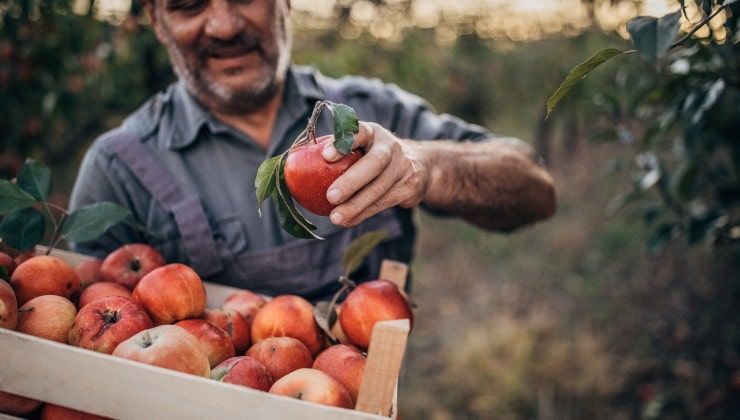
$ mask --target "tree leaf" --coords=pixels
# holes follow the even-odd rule
[[[651,63],[655,63],[659,59],[663,57],[678,33],[681,12],[680,10],[658,18],[647,16],[639,16],[632,19],[627,23],[627,29],[630,34],[633,44],[643,57]]]
[[[109,202],[100,202],[84,206],[74,211],[64,222],[61,229],[61,237],[73,242],[86,242],[97,238],[103,234],[111,227],[125,220],[131,216],[131,212],[127,209],[115,203]]]
[[[284,180],[284,160],[281,155],[275,176],[276,180],[276,188],[272,195],[273,200],[277,206],[281,224],[284,230],[291,235],[297,238],[322,240],[323,238],[312,232],[318,228],[301,214],[295,206],[293,199],[289,192]]]
[[[358,269],[364,260],[376,246],[388,237],[388,232],[384,231],[371,231],[359,236],[350,243],[344,253],[342,259],[342,264],[347,275]]]
[[[45,230],[45,220],[43,215],[37,208],[29,207],[14,211],[6,216],[0,224],[0,238],[8,245],[18,251],[24,251],[32,248],[42,241]]]
[[[24,191],[17,185],[7,180],[0,180],[0,215],[4,215],[17,210],[29,207],[37,200],[32,196]]]
[[[258,168],[254,184],[256,189],[257,203],[259,213],[259,208],[267,197],[268,197],[275,191],[276,185],[276,173],[281,156],[275,156],[264,161]]]
[[[614,57],[630,52],[612,48],[608,48],[597,52],[591,57],[571,70],[558,88],[547,101],[547,114],[545,118],[547,118],[559,102],[573,87],[578,81],[586,77],[592,71],[607,61]]]
[[[315,304],[313,309],[315,322],[332,344],[339,344],[339,340],[335,337],[331,331],[331,326],[337,319],[336,310],[330,306],[330,302],[326,301],[320,301]]]
[[[32,159],[27,159],[19,172],[16,183],[19,187],[37,200],[44,201],[48,199],[51,191],[52,181],[50,168]]]
[[[354,109],[344,104],[331,104],[331,109],[333,116],[334,133],[335,137],[334,146],[339,152],[346,155],[351,152],[354,141],[354,134],[359,132],[359,122],[358,117]]]

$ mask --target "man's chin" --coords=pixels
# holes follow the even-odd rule
[[[255,80],[249,78],[237,77],[231,77],[208,83],[206,96],[213,107],[223,112],[229,112],[252,111],[268,103],[279,91],[279,85],[275,82],[274,78]]]

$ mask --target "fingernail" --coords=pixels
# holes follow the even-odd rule
[[[341,198],[341,194],[339,190],[337,188],[333,188],[327,191],[327,199],[330,203],[335,204],[339,202]]]
[[[328,146],[324,148],[322,153],[323,157],[327,160],[332,160],[336,158],[337,154],[336,148],[332,146]]]
[[[336,212],[332,212],[330,216],[330,220],[336,225],[342,224],[343,218],[341,214],[341,213],[334,211]]]

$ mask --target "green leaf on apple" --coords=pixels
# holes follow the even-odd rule
[[[1,279],[5,281],[10,282],[9,274],[8,269],[4,266],[0,265],[0,279]]]
[[[37,200],[47,200],[50,194],[52,183],[51,170],[46,166],[32,159],[27,159],[23,165],[17,177],[16,183],[21,189],[29,194]]]
[[[61,227],[61,237],[73,242],[83,242],[95,239],[104,233],[111,227],[126,220],[131,216],[131,212],[127,209],[115,203],[109,202],[101,202],[91,204],[81,207],[70,214]]]
[[[17,210],[23,209],[29,207],[37,201],[33,196],[23,190],[17,185],[7,180],[0,180],[0,215],[5,215]]]
[[[276,174],[282,155],[270,158],[264,161],[258,168],[255,180],[256,195],[257,197],[258,212],[261,217],[261,212],[259,208],[266,199],[275,192],[277,175]]]
[[[320,301],[315,304],[313,309],[315,322],[324,333],[328,340],[333,344],[338,344],[341,342],[332,334],[331,327],[337,320],[337,316],[335,308],[329,301]]]
[[[277,206],[281,224],[284,230],[296,238],[312,239],[324,239],[312,232],[318,228],[305,218],[298,210],[295,206],[293,199],[289,192],[283,176],[284,162],[283,156],[281,154],[278,164],[278,168],[275,175],[275,180],[276,188],[272,195],[273,200]]]
[[[22,208],[7,215],[0,224],[0,237],[5,244],[19,251],[24,251],[32,248],[42,240],[45,232],[45,220],[43,214],[37,209],[33,207]]]
[[[368,232],[356,238],[349,244],[344,253],[342,258],[342,262],[346,275],[348,275],[358,269],[364,260],[374,248],[388,237],[388,232],[380,230]]]
[[[354,109],[347,105],[332,103],[329,107],[333,114],[333,122],[335,139],[334,144],[335,148],[341,153],[345,155],[351,153],[354,140],[354,134],[359,133],[359,122],[358,117]]]

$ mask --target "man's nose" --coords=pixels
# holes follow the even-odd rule
[[[245,21],[232,4],[231,0],[215,0],[211,2],[208,19],[205,26],[205,34],[210,37],[218,39],[228,40],[232,39],[238,34],[244,30],[245,25]]]

